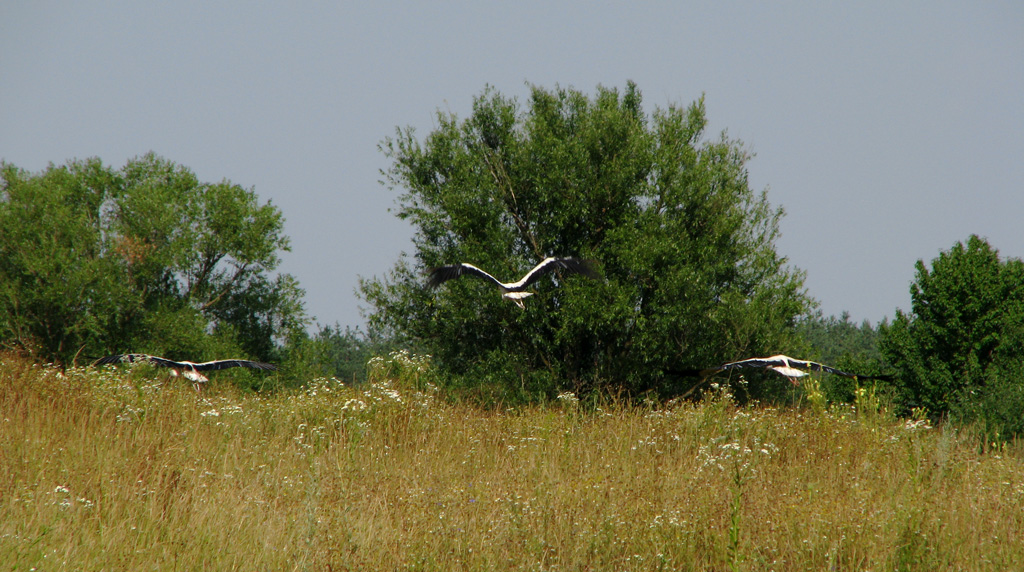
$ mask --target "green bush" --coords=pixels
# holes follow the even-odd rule
[[[293,276],[275,273],[279,252],[289,250],[282,212],[272,204],[260,204],[256,193],[229,182],[201,183],[189,169],[151,154],[132,159],[120,171],[104,165],[99,159],[76,160],[32,174],[4,162],[0,168],[0,346],[66,364],[121,352],[145,352],[194,361],[232,356],[271,360],[284,341],[306,326],[301,290]]]
[[[891,386],[904,412],[914,408],[924,408],[934,417],[949,416],[964,422],[977,420],[1006,436],[1019,433],[1021,425],[1011,420],[1024,418],[1024,402],[1021,398],[1024,366],[1024,265],[1019,259],[1000,260],[998,252],[983,239],[972,235],[965,244],[959,243],[932,261],[931,270],[918,260],[916,279],[911,288],[912,310],[908,315],[900,311],[891,325],[881,329],[881,350],[899,374]]]

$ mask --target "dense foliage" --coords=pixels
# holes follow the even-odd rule
[[[882,329],[881,349],[899,373],[895,386],[900,402],[909,407],[924,407],[932,415],[951,413],[958,417],[979,418],[1004,432],[1019,433],[1024,427],[1024,382],[1024,262],[1018,259],[1001,260],[997,252],[986,240],[973,235],[965,243],[958,243],[933,260],[930,269],[921,260],[916,263],[916,278],[911,288],[912,310],[908,315],[899,311],[891,326]]]
[[[454,114],[438,112],[437,128],[420,141],[411,129],[401,130],[381,146],[392,164],[385,174],[388,187],[402,191],[398,215],[416,227],[414,258],[402,258],[387,278],[362,281],[361,294],[372,306],[369,327],[420,345],[444,371],[469,383],[532,394],[553,392],[559,384],[579,392],[595,387],[671,391],[690,381],[667,378],[664,370],[692,368],[790,347],[795,319],[814,304],[803,289],[803,273],[789,267],[773,248],[783,210],[770,207],[766,194],[750,190],[745,165],[750,156],[735,139],[705,140],[706,117],[703,101],[644,113],[639,90],[630,82],[624,91],[600,88],[592,99],[575,90],[533,88],[527,108],[489,88],[475,100],[471,117],[460,121]],[[504,280],[516,280],[546,256],[575,256],[596,261],[604,280],[558,275],[538,281],[524,311],[501,298],[493,286],[470,277],[448,282],[435,292],[425,289],[422,270],[447,263],[472,262]]]
[[[879,331],[866,319],[858,325],[852,321],[848,312],[843,312],[839,317],[833,316],[824,317],[819,311],[798,321],[797,331],[813,350],[815,358],[829,364],[837,364],[841,361],[853,360],[867,362],[876,362],[882,358],[878,345]]]
[[[33,174],[3,163],[0,196],[0,345],[64,363],[120,351],[142,351],[195,360],[239,353],[263,359],[272,359],[286,336],[300,335],[306,319],[301,299],[303,293],[290,274],[270,275],[279,262],[278,252],[289,249],[280,210],[269,204],[259,204],[255,193],[228,182],[202,184],[190,170],[152,154],[130,160],[120,171],[104,165],[99,159],[77,160]]]

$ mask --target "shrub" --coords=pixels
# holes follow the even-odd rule
[[[893,388],[904,411],[923,406],[934,417],[951,414],[962,421],[974,419],[1015,432],[1008,420],[1024,416],[1024,400],[1020,399],[1021,373],[1024,369],[1024,266],[1020,259],[999,260],[998,252],[983,239],[972,234],[966,244],[959,243],[932,261],[931,270],[918,260],[916,281],[911,286],[912,310],[909,315],[899,311],[891,326],[882,326],[881,350],[898,372]]]

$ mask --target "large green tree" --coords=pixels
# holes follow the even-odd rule
[[[78,355],[95,356],[112,351],[147,351],[196,360],[226,351],[241,351],[255,357],[270,358],[284,335],[298,333],[306,320],[297,283],[290,275],[269,276],[279,262],[278,252],[289,248],[280,211],[269,203],[260,205],[254,192],[227,182],[202,184],[190,170],[152,154],[131,160],[119,171],[95,159],[71,161],[34,174],[3,163],[0,208],[0,343],[66,363]]]
[[[898,400],[906,407],[922,407],[934,415],[943,415],[959,404],[984,399],[986,394],[996,390],[1004,395],[999,401],[1017,393],[1023,385],[1019,376],[1024,370],[1024,264],[1020,259],[1001,260],[997,251],[984,239],[972,234],[965,243],[959,242],[932,261],[930,269],[920,259],[916,264],[916,278],[911,287],[912,308],[909,314],[899,311],[891,326],[881,328],[881,350],[899,373],[895,384]]]
[[[634,391],[679,389],[664,370],[697,367],[789,347],[794,320],[813,305],[804,290],[802,273],[789,267],[774,249],[782,209],[772,209],[765,194],[750,190],[745,164],[750,157],[739,142],[725,136],[707,141],[704,102],[645,113],[637,87],[630,82],[623,92],[599,87],[593,99],[576,90],[532,88],[527,108],[489,88],[477,98],[467,120],[439,111],[436,128],[421,142],[411,129],[400,130],[381,145],[392,165],[385,173],[387,187],[402,191],[398,215],[416,228],[414,259],[402,258],[387,278],[362,281],[361,294],[371,305],[369,324],[432,353],[438,365],[467,384],[486,384],[536,393],[562,388],[616,387]],[[524,311],[502,299],[491,285],[469,278],[448,282],[435,292],[425,289],[422,270],[439,265],[469,261],[504,279],[516,279],[548,255],[593,259],[605,278],[597,281],[563,275],[537,282]]]

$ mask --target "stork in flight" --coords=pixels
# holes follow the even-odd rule
[[[262,370],[278,370],[277,366],[273,364],[239,359],[220,360],[198,363],[187,361],[179,362],[156,356],[144,354],[118,354],[104,357],[96,361],[94,365],[147,362],[157,366],[169,368],[173,377],[181,376],[191,381],[198,391],[209,379],[200,371],[211,371],[239,367]]]
[[[855,379],[867,379],[892,380],[892,375],[859,375],[842,371],[830,366],[811,361],[797,359],[780,354],[773,356],[761,358],[754,358],[727,363],[716,367],[699,370],[687,370],[679,373],[688,374],[696,374],[703,379],[722,371],[747,368],[762,368],[774,371],[788,378],[795,386],[800,378],[807,376],[810,371],[818,371]]]
[[[588,261],[570,257],[557,258],[553,257],[548,257],[531,270],[522,278],[516,282],[504,283],[474,265],[467,263],[436,267],[428,270],[429,276],[427,286],[434,289],[444,282],[458,277],[467,274],[483,278],[492,282],[502,291],[502,297],[514,301],[520,308],[525,309],[523,299],[533,294],[525,289],[544,275],[558,269],[578,274],[597,280],[599,276]]]

